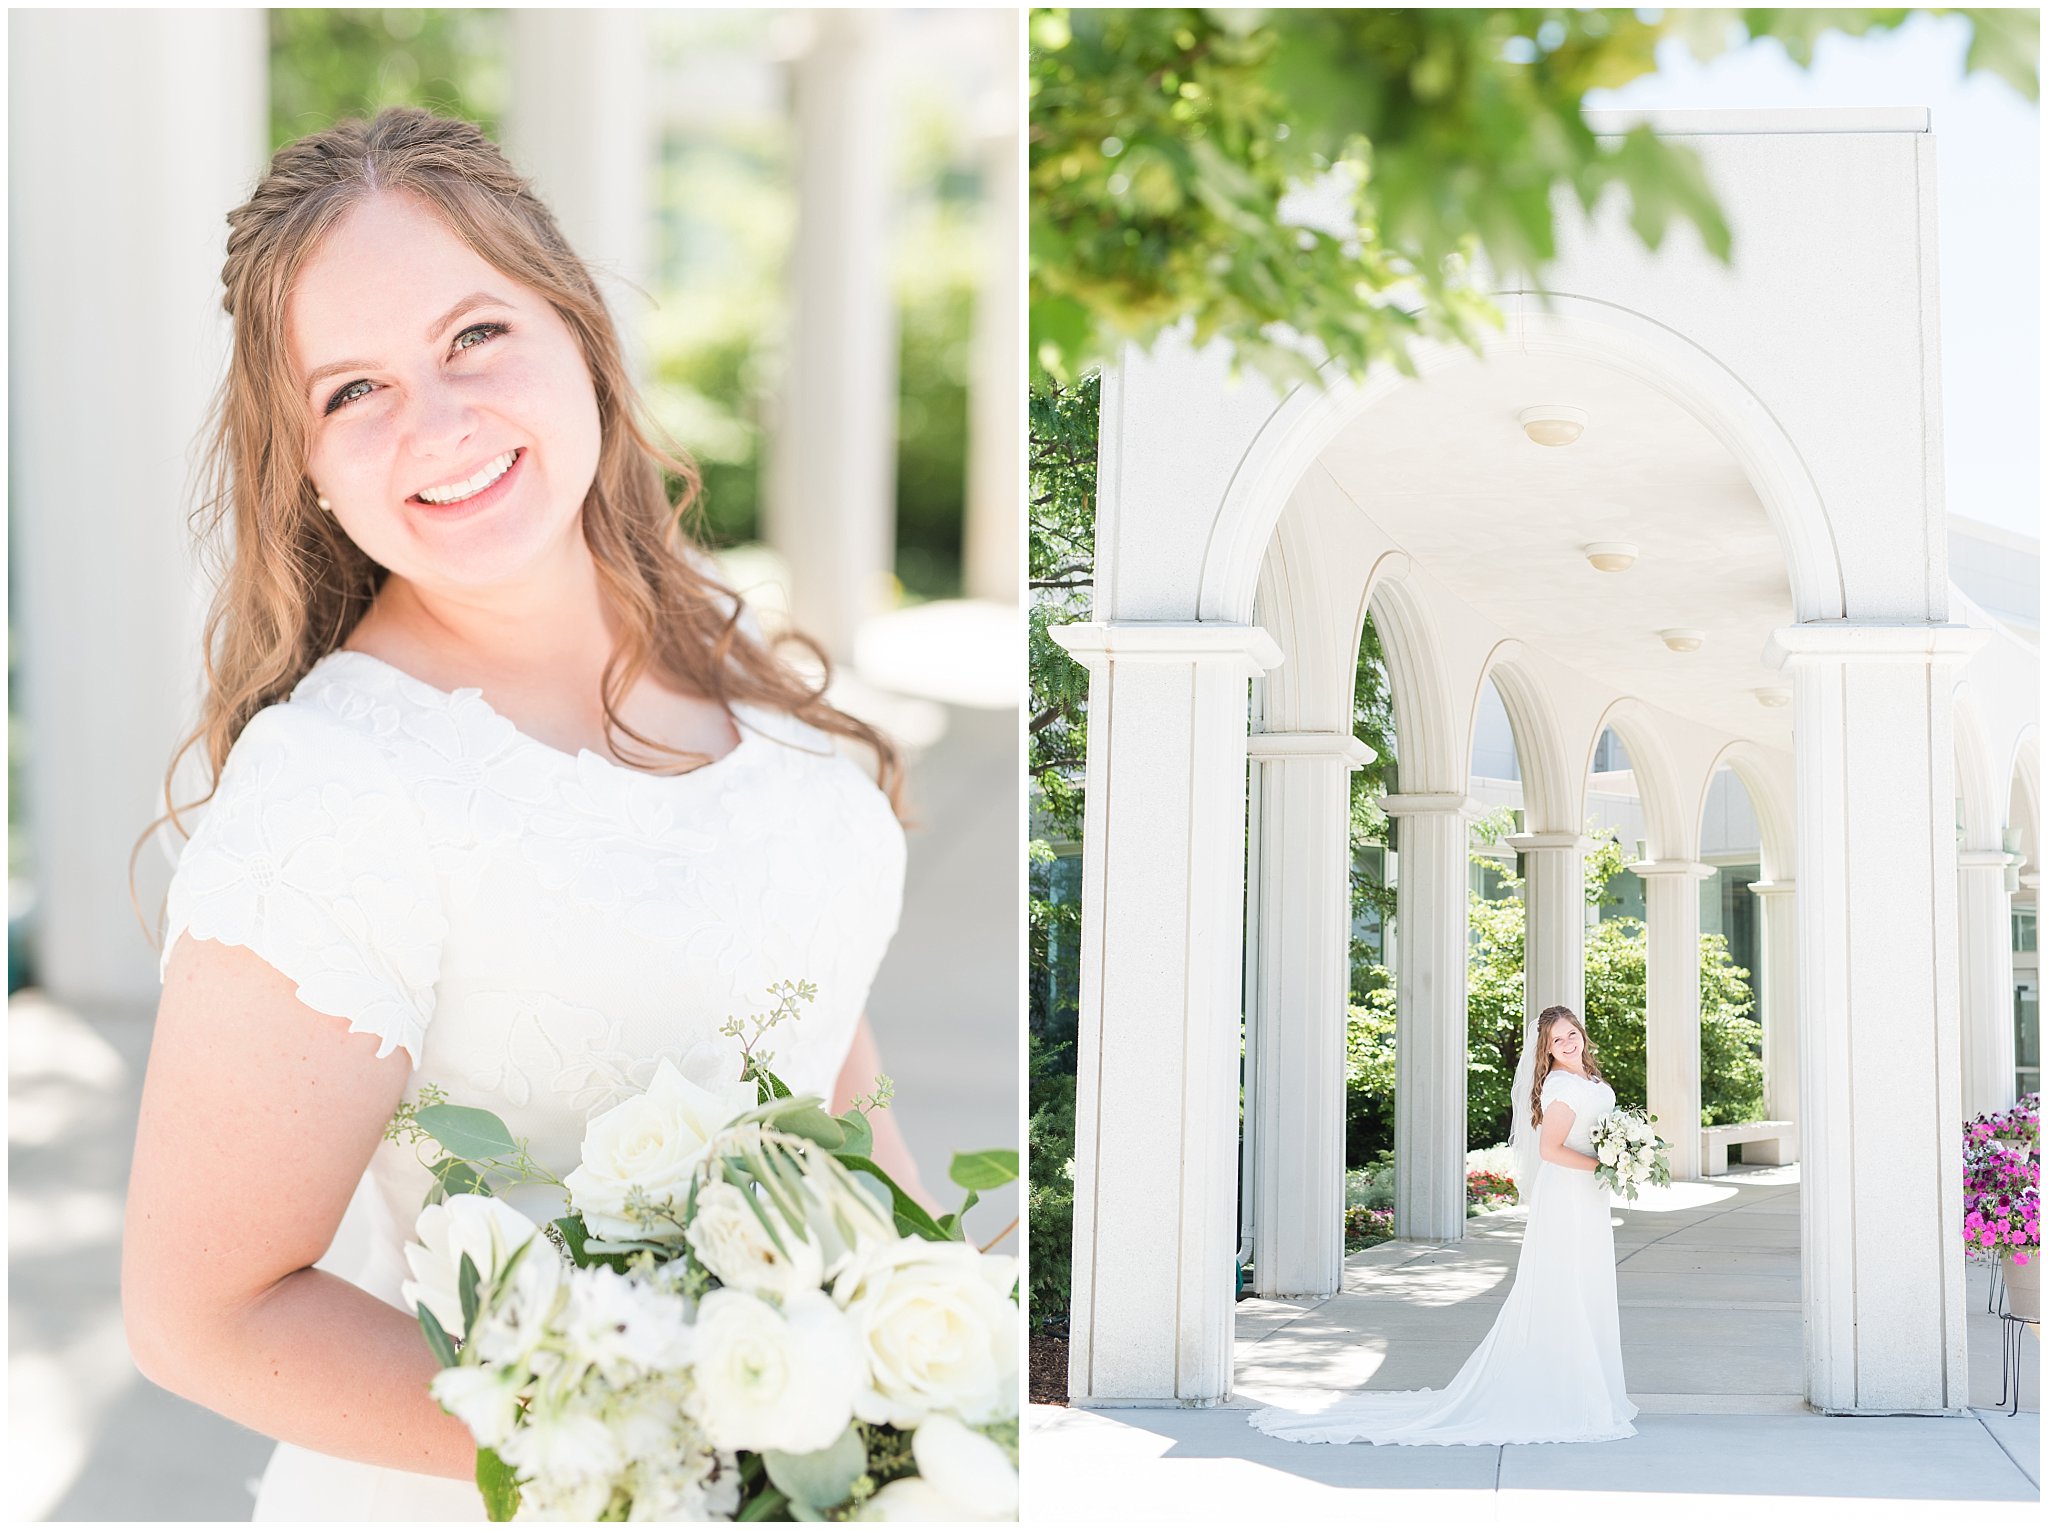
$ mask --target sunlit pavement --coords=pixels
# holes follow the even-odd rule
[[[70,1009],[26,989],[9,1001],[10,1462],[4,1500],[8,1520],[247,1520],[271,1442],[144,1381],[129,1358],[119,1312],[118,1263],[122,1207],[153,1009]],[[951,1203],[961,1195],[945,1178],[953,1150],[1017,1145],[1019,898],[1016,714],[948,707],[943,734],[913,767],[911,807],[922,825],[910,835],[902,932],[868,1001],[905,1130],[928,1187]],[[987,1243],[1017,1214],[1015,1186],[991,1194],[967,1219],[970,1234]],[[999,1249],[1017,1252],[1015,1233]]]
[[[1247,1426],[1244,1411],[1269,1404],[1302,1405],[1304,1393],[1361,1386],[1393,1390],[1444,1386],[1490,1327],[1511,1282],[1524,1216],[1516,1209],[1473,1218],[1461,1244],[1387,1243],[1347,1259],[1343,1292],[1327,1299],[1246,1300],[1237,1304],[1236,1396],[1212,1410],[1029,1409],[1026,1513],[1031,1520],[1267,1520],[1371,1517],[1392,1524],[1404,1509],[1462,1523],[1521,1523],[1529,1514],[1668,1512],[1688,1505],[1705,1515],[1762,1514],[1774,1504],[1810,1523],[1840,1499],[1843,1514],[1867,1519],[1877,1500],[1913,1501],[1916,1515],[1950,1502],[2039,1498],[2039,1335],[2025,1338],[2023,1409],[2015,1419],[2000,1412],[2000,1322],[1986,1313],[1988,1271],[1967,1266],[1972,1415],[1953,1418],[1827,1418],[1808,1411],[1802,1398],[1797,1168],[1754,1168],[1617,1203],[1615,1230],[1625,1374],[1640,1412],[1636,1438],[1587,1446],[1421,1447],[1301,1444],[1273,1439]]]

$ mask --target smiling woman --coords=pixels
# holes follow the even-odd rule
[[[556,1217],[589,1120],[670,1073],[730,1091],[749,1059],[731,1020],[801,989],[810,1006],[775,1040],[778,1077],[843,1111],[881,1069],[863,1005],[900,911],[905,862],[895,749],[777,658],[683,528],[695,479],[689,462],[648,439],[611,319],[586,269],[525,183],[476,127],[416,110],[392,110],[286,145],[230,224],[224,300],[235,334],[210,446],[212,527],[233,536],[206,636],[209,687],[195,734],[215,777],[167,895],[159,1007],[138,1129],[123,1254],[123,1304],[134,1357],[152,1380],[282,1441],[259,1490],[257,1518],[483,1519],[474,1439],[427,1391],[439,1363],[402,1293],[407,1238],[436,1179],[413,1145],[386,1129],[409,1095],[495,1112],[543,1174],[505,1197],[538,1223]],[[874,1114],[871,1156],[914,1197],[925,1197],[890,1114]],[[644,763],[614,747],[618,733],[655,753]],[[664,468],[687,487],[680,504],[663,493]]]

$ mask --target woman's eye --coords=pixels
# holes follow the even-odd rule
[[[487,339],[508,332],[508,326],[495,322],[488,322],[475,325],[463,331],[456,337],[455,349],[470,349],[474,346],[465,346],[461,343],[472,334],[481,334]]]
[[[361,396],[353,391],[358,388],[365,388],[369,386],[367,382],[359,379],[346,385],[331,397],[326,407],[325,413],[330,414]]]

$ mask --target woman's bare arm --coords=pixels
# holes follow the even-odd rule
[[[944,1211],[923,1184],[903,1136],[893,1108],[871,1113],[869,1119],[874,1134],[873,1161],[910,1195],[937,1216]],[[867,1015],[862,1015],[851,1047],[836,1082],[830,1109],[837,1113],[847,1110],[856,1096],[873,1091],[882,1070],[877,1043]]]
[[[438,1366],[413,1318],[336,1276],[309,1267],[324,1254],[410,1075],[404,1052],[376,1059],[377,1040],[298,1001],[294,983],[251,951],[186,935],[171,955],[144,1086],[123,1238],[122,1303],[131,1350],[141,1371],[157,1384],[272,1437],[340,1457],[453,1478],[472,1478],[476,1446],[465,1428],[433,1402],[426,1385]]]
[[[1540,1139],[1541,1156],[1544,1160],[1570,1168],[1590,1172],[1598,1168],[1598,1159],[1563,1146],[1575,1122],[1575,1111],[1560,1101],[1554,1101],[1544,1108]]]

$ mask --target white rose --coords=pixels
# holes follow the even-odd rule
[[[495,1449],[514,1432],[523,1377],[515,1367],[463,1365],[438,1371],[429,1384],[431,1394],[440,1405],[468,1428],[479,1444]]]
[[[465,1330],[459,1292],[461,1258],[467,1253],[479,1272],[479,1289],[486,1287],[513,1252],[540,1232],[536,1224],[496,1197],[461,1193],[423,1209],[416,1223],[417,1242],[408,1242],[404,1254],[414,1278],[401,1284],[401,1298],[413,1310],[423,1303],[450,1336],[460,1338]],[[550,1246],[529,1250],[529,1256],[544,1253],[549,1261],[557,1258]]]
[[[910,1238],[856,1250],[836,1279],[831,1293],[853,1324],[867,1360],[868,1376],[855,1410],[862,1421],[915,1429],[933,1411],[950,1412],[969,1423],[985,1423],[1014,1415],[1020,1361],[1017,1308],[1008,1295],[1015,1280],[1015,1259],[984,1255],[968,1244]]]
[[[891,1481],[865,1503],[856,1517],[860,1522],[910,1522],[929,1523],[960,1522],[971,1518],[928,1481],[920,1477],[904,1477]]]
[[[800,1291],[817,1291],[824,1277],[824,1252],[818,1240],[807,1231],[799,1238],[772,1204],[756,1200],[760,1215],[749,1206],[750,1193],[723,1180],[702,1187],[685,1237],[703,1265],[726,1286],[754,1293],[787,1296]],[[773,1224],[783,1243],[779,1250],[762,1223],[765,1215]]]
[[[967,1427],[949,1415],[934,1413],[914,1432],[913,1452],[920,1476],[942,1494],[956,1509],[955,1518],[974,1520],[1011,1520],[1018,1516],[1018,1472],[1007,1451],[986,1436]]]
[[[861,1354],[845,1317],[821,1292],[799,1292],[784,1300],[781,1311],[749,1293],[729,1288],[710,1291],[700,1304],[695,1336],[698,1353],[693,1373],[700,1400],[696,1410],[714,1447],[729,1450],[780,1450],[805,1454],[834,1444],[852,1420],[854,1398],[862,1379]]]
[[[629,1193],[636,1185],[653,1201],[681,1198],[711,1139],[732,1121],[756,1108],[759,1092],[753,1083],[734,1083],[707,1089],[691,1081],[664,1057],[646,1091],[598,1115],[587,1124],[578,1167],[565,1177],[564,1184],[591,1233],[599,1238],[630,1239],[646,1236],[642,1227],[622,1213]]]

